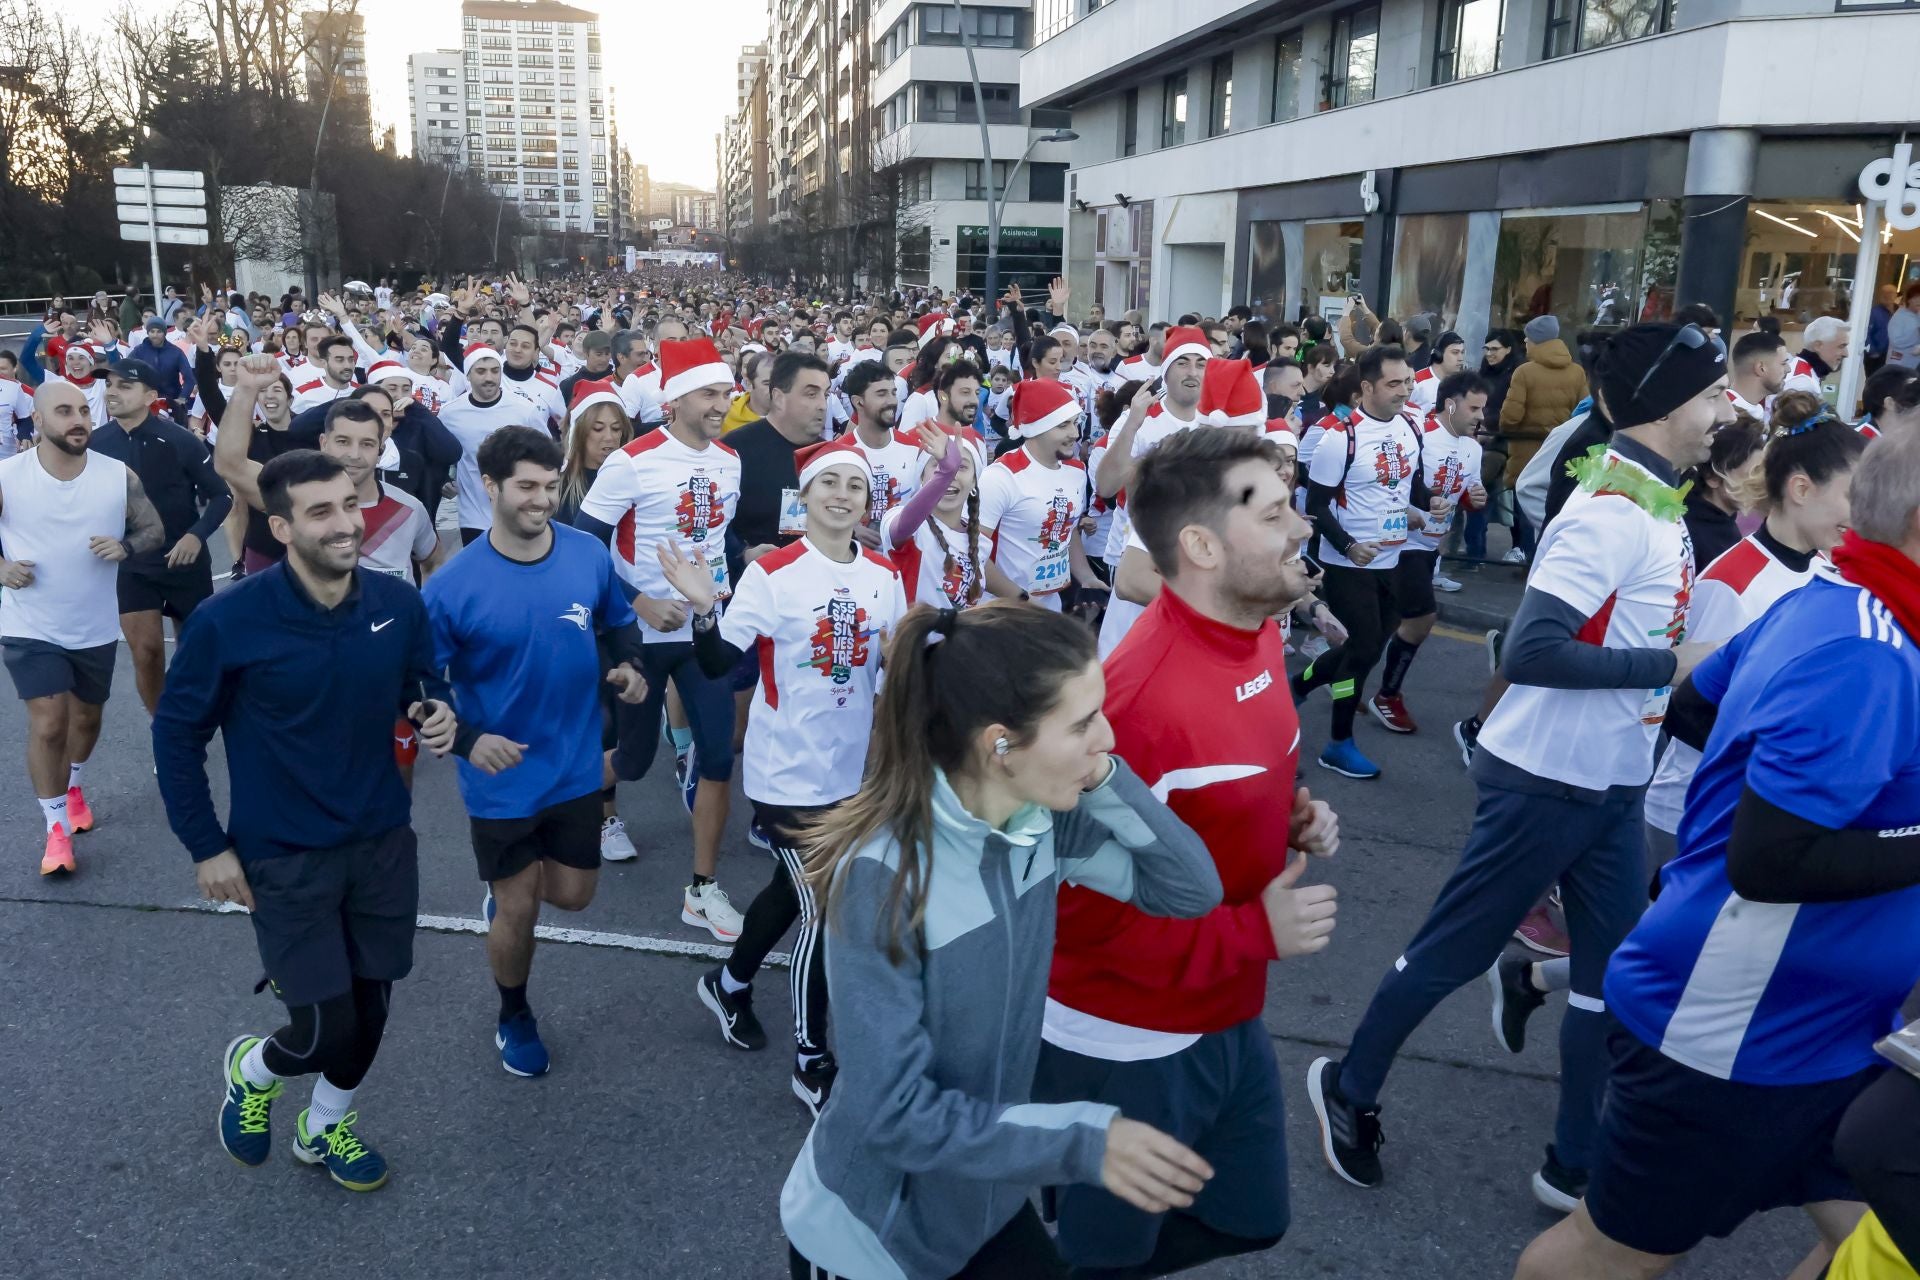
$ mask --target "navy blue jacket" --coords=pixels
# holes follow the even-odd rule
[[[193,364],[183,352],[171,342],[163,340],[157,349],[143,334],[131,343],[132,349],[130,356],[122,357],[115,351],[108,356],[109,363],[115,363],[122,358],[140,360],[153,366],[159,373],[162,381],[161,396],[184,410],[195,389],[195,373]]]
[[[158,782],[171,827],[197,863],[232,848],[243,861],[321,850],[375,837],[410,821],[410,797],[393,760],[395,719],[422,696],[448,702],[448,685],[433,668],[433,639],[419,591],[401,579],[359,568],[347,597],[333,610],[319,607],[284,563],[256,573],[198,607],[183,629],[151,729]],[[229,823],[223,830],[212,800],[205,767],[208,744],[217,730],[224,736],[231,796]]]

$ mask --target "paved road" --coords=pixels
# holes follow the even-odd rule
[[[420,937],[416,973],[398,989],[386,1047],[362,1095],[363,1130],[393,1162],[393,1183],[375,1196],[352,1197],[280,1153],[262,1169],[242,1169],[215,1147],[219,1051],[236,1032],[274,1027],[278,1006],[250,991],[259,969],[245,918],[195,910],[188,861],[168,832],[151,781],[144,723],[124,660],[87,789],[101,826],[78,842],[82,873],[64,884],[38,880],[39,817],[18,766],[0,793],[0,823],[15,835],[0,871],[0,1133],[0,1275],[19,1279],[293,1274],[316,1277],[784,1277],[777,1192],[805,1130],[778,1051],[748,1057],[723,1048],[691,991],[701,961],[658,951],[703,940],[677,920],[689,829],[668,778],[623,787],[621,801],[644,856],[606,873],[593,906],[563,923],[617,937],[541,948],[531,993],[557,1066],[549,1078],[527,1082],[503,1074],[491,1044],[495,998],[474,929],[480,897],[450,768],[423,763],[416,795],[425,912],[448,920]],[[1388,775],[1363,785],[1308,767],[1308,782],[1342,811],[1346,846],[1327,872],[1343,893],[1340,929],[1328,954],[1276,968],[1267,1015],[1290,1094],[1294,1229],[1274,1253],[1199,1273],[1214,1277],[1505,1278],[1523,1243],[1552,1220],[1525,1191],[1552,1122],[1556,1006],[1535,1020],[1535,1047],[1516,1059],[1493,1044],[1482,988],[1456,994],[1411,1041],[1386,1094],[1388,1185],[1370,1194],[1336,1183],[1321,1165],[1301,1082],[1311,1058],[1342,1042],[1451,865],[1470,816],[1471,793],[1444,727],[1476,698],[1485,669],[1478,646],[1442,637],[1419,659],[1409,697],[1426,730],[1406,741],[1361,728]],[[1798,1215],[1777,1212],[1704,1249],[1678,1275],[1729,1280],[1783,1276],[1812,1239]],[[743,906],[772,869],[734,823],[721,878]],[[778,974],[760,1001],[777,1044],[788,1025]],[[0,699],[0,742],[18,752],[24,720],[12,699]],[[1317,698],[1307,714],[1308,759],[1325,730],[1325,701]],[[303,1089],[281,1103],[275,1135],[285,1140]]]

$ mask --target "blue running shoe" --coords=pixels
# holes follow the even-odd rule
[[[684,805],[688,813],[692,815],[699,781],[694,764],[694,748],[690,745],[685,751],[676,751],[675,764],[675,776],[682,795]]]
[[[240,1072],[240,1062],[261,1039],[255,1036],[243,1035],[230,1042],[223,1056],[223,1073],[226,1089],[218,1120],[218,1133],[223,1148],[239,1163],[257,1167],[266,1161],[270,1148],[270,1104],[284,1092],[284,1082],[277,1079],[266,1089],[254,1088]]]
[[[483,901],[483,917],[489,928],[493,922],[497,912],[497,906],[490,882],[487,887]]]
[[[500,1052],[502,1066],[508,1073],[527,1078],[545,1075],[550,1069],[550,1057],[538,1034],[537,1021],[531,1014],[522,1012],[499,1024],[494,1043]]]
[[[747,824],[747,843],[759,849],[764,849],[769,853],[773,853],[773,837],[767,834],[767,829],[760,825],[759,818]]]
[[[1328,742],[1317,759],[1320,766],[1350,778],[1365,780],[1377,779],[1381,773],[1380,768],[1360,751],[1352,740]]]
[[[333,1180],[346,1189],[358,1192],[368,1192],[380,1188],[388,1181],[389,1172],[384,1158],[363,1142],[352,1129],[357,1122],[357,1112],[350,1112],[337,1123],[315,1135],[308,1132],[308,1111],[302,1110],[297,1119],[293,1152],[297,1160],[309,1165],[323,1165]]]

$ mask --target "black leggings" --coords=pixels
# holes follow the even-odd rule
[[[806,881],[803,854],[798,845],[798,831],[803,820],[825,812],[830,806],[794,808],[752,802],[755,817],[772,844],[776,865],[772,880],[754,899],[745,913],[742,928],[726,967],[735,981],[751,983],[768,955],[797,919],[801,926],[795,940],[790,976],[795,1038],[799,1052],[810,1055],[825,1052],[828,1017],[828,989],[825,968],[825,939],[814,893]]]
[[[354,977],[352,991],[319,1003],[289,1007],[290,1023],[271,1034],[263,1045],[262,1058],[269,1072],[284,1077],[321,1073],[329,1084],[344,1090],[357,1089],[376,1057],[388,1016],[392,983]]]
[[[1860,1094],[1846,1112],[1835,1138],[1835,1152],[1897,1247],[1910,1262],[1920,1258],[1920,1080],[1895,1067]]]
[[[1351,739],[1354,720],[1367,676],[1378,661],[1399,617],[1394,602],[1391,571],[1326,565],[1321,590],[1323,600],[1348,633],[1348,641],[1317,658],[1295,683],[1301,694],[1328,685],[1333,699],[1333,740]]]
[[[1071,1275],[1030,1202],[998,1233],[985,1244],[950,1280],[1066,1280]],[[838,1276],[812,1264],[789,1245],[790,1280],[844,1280]]]
[[[1144,1263],[1137,1266],[1117,1268],[1076,1268],[1070,1273],[1072,1280],[1141,1280],[1173,1274],[1219,1259],[1267,1250],[1277,1244],[1282,1237],[1274,1236],[1255,1238],[1236,1236],[1214,1229],[1192,1215],[1170,1211],[1163,1219],[1152,1256]]]

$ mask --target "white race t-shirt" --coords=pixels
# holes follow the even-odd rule
[[[0,456],[9,455],[16,451],[18,436],[16,422],[32,417],[34,405],[33,395],[18,381],[0,378]]]
[[[908,603],[927,603],[935,607],[966,607],[979,569],[972,557],[968,535],[939,524],[937,516],[930,514],[913,532],[912,536],[903,540],[898,537],[899,506],[886,513],[880,525],[882,549],[900,570]],[[981,600],[989,599],[983,592]]]
[[[317,370],[316,366],[308,365],[309,376],[305,381],[295,380],[294,393],[291,408],[294,415],[319,406],[330,404],[335,400],[349,396],[358,384],[350,380],[348,385],[337,389],[331,386]]]
[[[1334,504],[1340,528],[1356,541],[1379,544],[1381,550],[1365,568],[1378,571],[1393,568],[1408,539],[1407,509],[1412,500],[1413,472],[1420,445],[1412,427],[1400,414],[1384,422],[1356,409],[1349,423],[1322,420],[1326,428],[1314,448],[1307,476],[1313,484],[1345,487]],[[1327,540],[1320,538],[1320,557],[1327,565],[1358,567]],[[1350,439],[1353,447],[1353,464],[1346,464]]]
[[[636,424],[653,425],[664,421],[664,410],[661,398],[662,387],[660,370],[656,364],[649,362],[638,367],[621,382],[618,393],[630,417]]]
[[[542,413],[525,399],[502,391],[492,404],[482,406],[474,403],[470,393],[464,393],[448,403],[439,415],[442,421],[461,443],[462,455],[456,469],[459,523],[461,527],[485,530],[491,527],[491,508],[478,467],[477,453],[480,446],[495,430],[512,425],[528,426],[545,432],[546,424]]]
[[[991,557],[1018,587],[1028,592],[1034,601],[1058,610],[1058,593],[1072,581],[1068,545],[1085,508],[1088,483],[1084,465],[1071,459],[1051,468],[1038,463],[1024,447],[1001,456],[986,468],[980,487],[980,520],[983,533],[991,538]]]
[[[547,430],[566,421],[567,411],[556,381],[548,374],[536,368],[525,380],[517,380],[506,373],[503,365],[502,388],[518,395],[540,409]]]
[[[1694,581],[1692,543],[1682,519],[1656,519],[1623,495],[1576,488],[1542,537],[1526,586],[1549,593],[1588,619],[1579,639],[1613,648],[1672,648],[1686,639]],[[1559,689],[1515,684],[1503,696],[1479,733],[1478,748],[1534,775],[1592,790],[1645,784],[1651,778],[1654,746],[1665,711],[1666,691],[1642,689]],[[1617,452],[1609,452],[1619,465],[1652,474]]]
[[[659,426],[606,458],[580,508],[580,512],[615,528],[612,548],[615,565],[622,579],[648,598],[685,600],[668,582],[657,558],[657,546],[669,539],[677,540],[686,556],[706,565],[722,600],[731,592],[725,545],[725,533],[736,511],[740,494],[741,460],[731,447],[718,440],[696,450]],[[655,631],[641,618],[640,626],[644,642],[691,640],[690,621],[671,633]]]
[[[883,516],[911,497],[918,489],[926,458],[920,449],[916,437],[900,432],[894,433],[883,447],[875,448],[863,442],[856,427],[851,436],[867,460],[874,473],[868,514],[864,523],[877,529]]]
[[[1425,423],[1420,437],[1423,477],[1430,495],[1446,499],[1449,505],[1445,516],[1436,517],[1427,512],[1424,528],[1409,530],[1408,549],[1436,552],[1449,533],[1465,491],[1480,475],[1483,449],[1473,435],[1455,436],[1439,423],[1437,418],[1429,417]]]
[[[1163,400],[1156,400],[1147,411],[1146,418],[1135,432],[1129,455],[1135,460],[1142,458],[1169,437],[1202,424],[1196,415],[1189,419],[1178,418]],[[1131,530],[1131,520],[1126,505],[1125,489],[1115,495],[1115,514],[1108,527],[1103,545],[1105,557],[1110,564],[1118,566]],[[1110,449],[1100,451],[1103,459]]]
[[[839,564],[804,537],[749,564],[719,626],[721,637],[742,650],[757,653],[760,677],[754,691],[743,754],[744,794],[759,803],[799,807],[832,804],[857,792],[862,782],[883,653],[889,632],[906,609],[899,571],[884,556],[856,547],[852,563]]]
[[[414,563],[428,560],[438,548],[438,535],[423,505],[409,493],[395,486],[381,485],[379,500],[370,506],[360,507],[366,529],[360,555],[360,566],[414,582]]]

